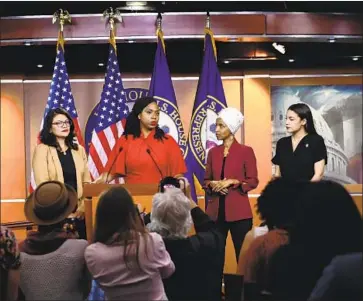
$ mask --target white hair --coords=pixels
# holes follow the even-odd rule
[[[152,201],[151,223],[146,226],[150,231],[159,233],[163,238],[186,238],[192,225],[192,220],[190,211],[191,209],[189,200],[179,188],[169,188],[163,193],[159,193],[155,194]]]

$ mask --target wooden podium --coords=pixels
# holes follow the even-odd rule
[[[83,191],[83,196],[86,197],[85,202],[85,218],[87,237],[88,241],[92,242],[93,232],[94,217],[100,194],[104,191],[112,187],[121,186],[128,190],[134,199],[134,203],[139,203],[145,208],[146,212],[151,212],[151,201],[154,194],[158,192],[158,184],[85,184]]]

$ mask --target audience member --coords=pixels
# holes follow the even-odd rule
[[[1,226],[0,239],[0,260],[1,282],[1,300],[17,300],[20,275],[19,271],[20,263],[20,256],[18,248],[17,241],[13,232],[5,227]]]
[[[290,232],[290,243],[277,251],[271,260],[269,271],[269,290],[277,299],[296,300],[307,300],[326,266],[330,263],[335,256],[362,251],[362,222],[360,214],[351,196],[344,187],[337,183],[330,181],[321,181],[314,183],[309,183],[300,194],[300,198],[296,212],[296,224]]]
[[[113,187],[102,194],[97,205],[94,243],[86,248],[85,257],[89,270],[104,292],[107,300],[166,300],[162,279],[170,276],[176,270],[160,235],[156,233],[148,233],[142,222],[132,198],[124,187]]]
[[[70,186],[57,181],[42,182],[31,195],[27,199],[25,205],[25,214],[28,220],[33,222],[38,226],[38,230],[28,232],[26,239],[19,246],[21,253],[20,286],[26,300],[81,300],[87,297],[90,289],[91,279],[87,271],[84,256],[84,251],[88,244],[86,240],[78,239],[75,233],[66,231],[63,227],[64,221],[77,206],[78,199],[76,191]]]
[[[353,253],[344,255],[336,256],[328,266],[324,270],[323,274],[319,280],[310,296],[309,301],[363,301],[363,287],[362,283],[363,275],[363,263],[362,252],[358,253]]]
[[[183,178],[180,188],[165,188],[165,193],[157,193],[153,198],[151,216],[151,223],[147,225],[150,231],[157,232],[163,237],[166,248],[175,264],[176,270],[174,274],[169,278],[164,280],[164,285],[167,296],[169,300],[221,300],[222,275],[221,272],[223,270],[224,258],[224,239],[222,235],[218,230],[215,222],[210,219],[208,215],[201,210],[191,198],[189,185],[186,179]],[[194,222],[196,234],[188,237],[188,234]],[[182,191],[186,191],[186,195]],[[183,183],[186,183],[186,188]]]
[[[276,178],[267,184],[257,201],[257,211],[266,224],[269,230],[266,234],[258,237],[252,242],[244,257],[240,258],[238,265],[244,276],[245,289],[244,291],[246,299],[252,299],[268,288],[268,280],[267,278],[270,259],[273,255],[280,247],[289,243],[289,230],[291,230],[295,222],[296,200],[307,183],[290,181],[282,178]]]

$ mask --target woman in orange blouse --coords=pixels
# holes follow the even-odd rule
[[[164,133],[162,129],[158,127],[160,109],[155,100],[151,97],[145,97],[137,100],[131,112],[127,118],[124,133],[117,142],[110,156],[107,164],[102,175],[94,182],[99,183],[106,183],[118,177],[124,177],[125,183],[129,184],[150,183],[159,183],[161,179],[168,176],[177,177],[183,176],[186,171],[185,163],[179,146],[173,138],[169,135]]]

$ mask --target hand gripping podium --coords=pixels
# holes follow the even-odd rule
[[[133,198],[135,203],[140,203],[144,207],[146,212],[150,212],[151,208],[152,196],[158,192],[158,184],[84,184],[83,193],[83,197],[86,197],[85,202],[85,222],[86,224],[87,238],[90,243],[92,241],[93,231],[94,217],[96,210],[97,205],[100,194],[106,190],[112,187],[119,186],[123,187],[129,191]]]

